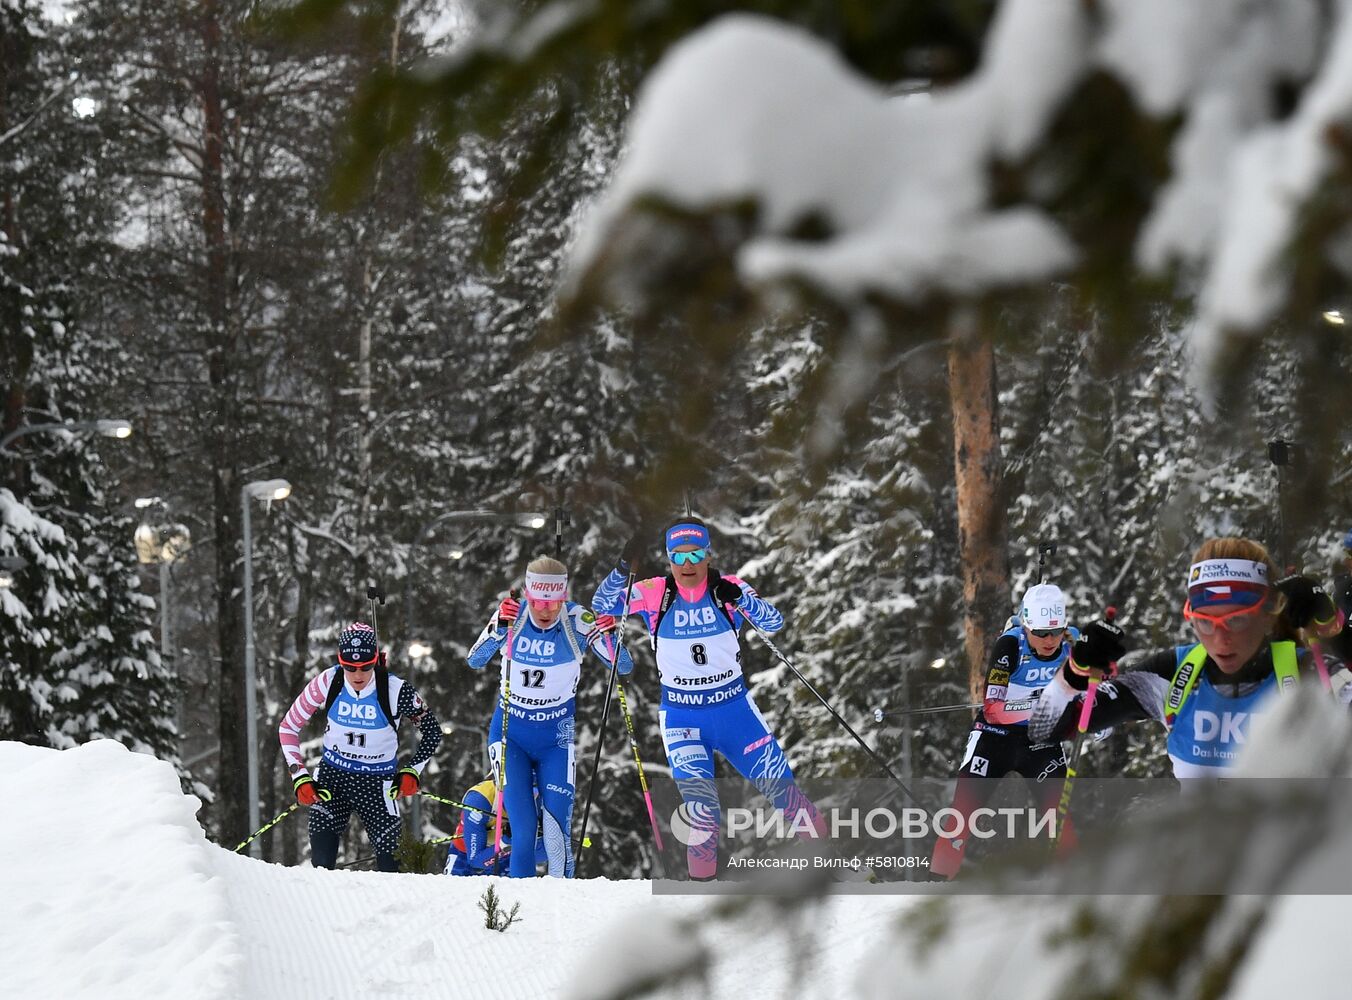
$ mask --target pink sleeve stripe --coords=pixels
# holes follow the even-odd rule
[[[278,729],[279,739],[285,759],[292,765],[305,765],[299,746],[301,730],[318,709],[324,705],[335,668],[329,668],[312,678],[284,715]]]

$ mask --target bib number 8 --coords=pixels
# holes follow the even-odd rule
[[[693,662],[697,665],[703,666],[708,663],[708,659],[706,649],[703,644],[693,644],[690,649]]]

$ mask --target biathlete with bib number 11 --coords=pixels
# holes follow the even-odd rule
[[[751,698],[745,682],[738,632],[744,620],[769,634],[783,628],[783,616],[744,581],[711,568],[711,538],[708,526],[699,518],[689,517],[674,521],[663,534],[670,572],[634,583],[629,598],[629,611],[642,617],[652,638],[661,687],[660,725],[668,761],[694,835],[686,848],[690,879],[704,881],[717,878],[720,805],[715,783],[713,753],[720,753],[806,836],[825,836],[825,825],[814,804],[799,790],[783,750]],[[604,615],[622,615],[630,561],[637,559],[643,543],[637,538],[628,545],[618,567],[603,581],[593,599],[593,610]],[[799,816],[807,819],[807,828],[800,827]]]
[[[279,741],[291,773],[297,801],[310,807],[309,834],[313,866],[334,869],[341,839],[354,808],[361,816],[381,871],[392,872],[399,870],[394,855],[401,827],[396,799],[417,794],[423,769],[443,738],[438,719],[410,684],[386,671],[384,654],[379,651],[375,630],[357,621],[340,633],[337,663],[311,679],[287,711],[279,726]],[[317,776],[311,777],[300,748],[300,735],[307,721],[322,708],[325,714],[324,749]],[[417,726],[422,737],[411,758],[400,768],[398,756],[398,723],[406,718]]]

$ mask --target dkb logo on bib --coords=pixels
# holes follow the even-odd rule
[[[554,656],[555,643],[551,641],[523,638],[517,642],[516,649],[517,654],[543,658]]]
[[[340,717],[349,717],[374,721],[377,717],[377,710],[375,705],[367,704],[352,704],[345,701],[339,701],[337,705],[337,712]]]
[[[1197,741],[1218,741],[1224,743],[1237,743],[1241,744],[1245,742],[1249,713],[1245,712],[1225,712],[1219,714],[1204,710],[1198,710],[1194,717],[1194,736]]]
[[[1025,683],[1030,683],[1044,685],[1050,683],[1055,677],[1060,665],[1048,665],[1039,667],[1031,667],[1023,679]]]
[[[716,623],[715,611],[711,608],[705,607],[689,611],[678,609],[673,612],[676,628],[684,628],[705,625],[711,625]]]

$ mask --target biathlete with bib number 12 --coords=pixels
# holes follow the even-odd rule
[[[641,615],[651,634],[661,687],[660,723],[666,755],[693,833],[686,853],[690,879],[705,881],[717,878],[720,805],[714,778],[714,752],[721,754],[806,836],[825,836],[825,825],[814,804],[799,790],[784,752],[750,696],[743,674],[739,630],[744,620],[767,633],[778,632],[784,625],[783,615],[742,580],[711,569],[711,538],[708,526],[699,518],[687,517],[673,522],[663,534],[670,572],[634,583],[629,598],[629,613]],[[636,559],[642,543],[636,539],[627,546],[625,556],[598,588],[592,609],[602,615],[622,615],[630,561]]]
[[[541,826],[550,877],[573,877],[574,863],[571,840],[571,820],[575,797],[575,705],[582,663],[588,648],[605,661],[595,641],[615,626],[614,618],[598,615],[567,599],[568,573],[565,565],[545,555],[527,565],[524,604],[510,596],[501,602],[469,652],[468,666],[481,671],[497,653],[503,658],[503,669],[511,669],[500,692],[489,729],[490,751],[495,774],[501,765],[506,779],[501,791],[506,819],[520,842],[529,845],[537,828]],[[536,853],[522,848],[511,853],[509,875],[517,879],[536,875]],[[632,671],[632,661],[621,647],[618,669],[623,675]],[[505,742],[505,763],[498,762]],[[503,694],[507,701],[507,717],[503,713]],[[506,647],[509,632],[513,638],[510,649]]]

